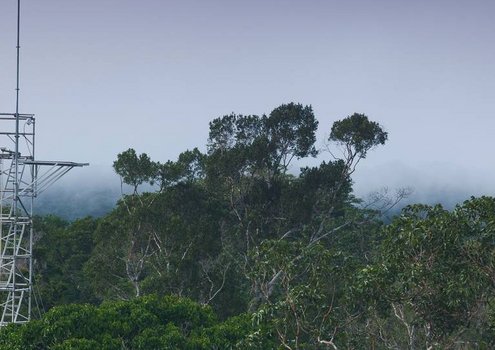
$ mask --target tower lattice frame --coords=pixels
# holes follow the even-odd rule
[[[19,76],[20,0],[17,0],[17,79],[15,113],[0,113],[0,327],[12,323],[24,323],[30,321],[32,314],[33,286],[33,213],[34,199],[62,176],[75,167],[81,167],[89,164],[63,161],[40,161],[35,158],[35,121],[34,114],[19,114]]]

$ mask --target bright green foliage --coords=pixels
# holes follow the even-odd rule
[[[488,330],[490,322],[487,315],[494,300],[495,242],[495,199],[486,197],[467,201],[452,212],[445,210],[440,206],[413,205],[404,209],[402,215],[386,228],[380,256],[376,266],[370,267],[365,274],[369,275],[360,282],[368,283],[368,288],[376,292],[375,297],[381,307],[387,307],[398,323],[398,334],[387,334],[389,343],[414,348],[422,344],[444,348],[456,343],[474,344],[479,342],[493,345],[493,339],[485,343],[489,338]]]
[[[345,330],[354,322],[352,304],[347,303],[347,291],[357,264],[354,258],[337,251],[325,248],[320,244],[308,246],[298,243],[283,241],[266,241],[262,245],[258,254],[257,264],[252,273],[258,276],[272,276],[270,272],[273,268],[280,271],[279,284],[270,286],[270,281],[264,281],[261,291],[266,299],[262,305],[255,311],[255,315],[265,321],[269,320],[274,332],[281,343],[296,349],[307,349],[316,348],[324,343],[331,344],[342,344],[350,346]]]
[[[219,323],[210,308],[199,305],[189,300],[171,296],[160,298],[152,295],[130,301],[108,302],[98,307],[87,305],[72,305],[56,307],[52,309],[39,320],[20,326],[12,325],[0,330],[0,349],[22,350],[37,349],[55,349],[59,350],[74,349],[178,349],[223,349],[234,348],[237,344],[247,340],[252,330],[250,319],[245,316],[234,318],[224,323]],[[264,339],[261,344],[268,344]]]

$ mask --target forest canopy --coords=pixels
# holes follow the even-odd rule
[[[0,331],[1,349],[250,349],[417,349],[440,349],[491,348],[495,346],[495,199],[490,197],[473,198],[448,211],[440,206],[410,205],[388,223],[383,223],[382,216],[408,193],[378,193],[367,200],[354,197],[352,175],[369,153],[386,144],[388,134],[382,125],[357,112],[324,127],[329,135],[322,150],[315,147],[318,123],[311,106],[291,103],[279,106],[265,116],[229,114],[210,121],[206,151],[185,150],[174,160],[159,162],[131,148],[118,154],[112,167],[132,192],[123,195],[111,213],[101,218],[84,218],[70,223],[52,216],[38,217],[34,250],[37,293],[40,317],[22,326],[9,325]],[[320,165],[303,167],[296,174],[291,167],[295,160],[319,156]]]

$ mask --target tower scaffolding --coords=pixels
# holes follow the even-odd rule
[[[20,0],[17,0],[17,79],[15,113],[0,113],[0,327],[12,323],[25,323],[31,319],[33,286],[33,215],[34,199],[56,181],[73,168],[86,166],[90,164],[65,161],[40,161],[35,158],[35,121],[34,114],[19,114],[19,78]]]

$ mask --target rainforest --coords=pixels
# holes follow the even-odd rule
[[[387,147],[388,134],[384,126],[359,112],[335,119],[333,125],[319,125],[311,106],[287,102],[263,116],[231,114],[211,120],[204,150],[185,150],[174,160],[157,161],[131,148],[118,153],[112,167],[121,180],[122,196],[107,215],[67,221],[53,215],[35,217],[34,258],[33,320],[23,325],[10,324],[0,330],[0,349],[346,349],[489,349],[495,346],[495,199],[487,196],[474,197],[448,210],[439,205],[402,204],[410,190],[379,191],[366,198],[358,198],[353,191],[353,175],[369,154]],[[320,126],[327,134],[322,146],[315,133]],[[308,160],[319,163],[294,169],[293,163],[302,164]]]

